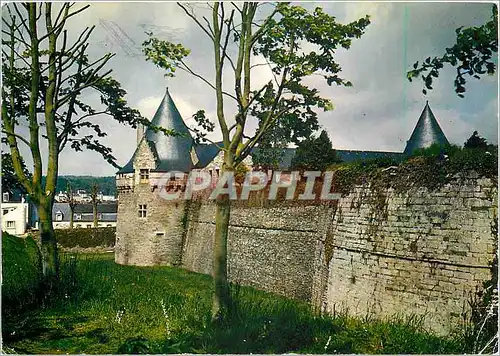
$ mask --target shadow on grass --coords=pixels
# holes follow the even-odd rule
[[[154,342],[143,337],[131,338],[121,345],[116,353],[206,353],[219,354],[223,353],[246,354],[287,353],[291,352],[302,353],[350,354],[355,353],[389,354],[412,353],[460,353],[462,345],[454,340],[444,339],[423,331],[420,320],[416,318],[394,318],[389,321],[372,320],[368,322],[342,315],[334,317],[314,314],[306,303],[269,295],[246,288],[232,285],[232,301],[228,318],[223,323],[211,324],[209,310],[203,315],[205,327],[196,332],[184,332],[172,335],[162,342]]]

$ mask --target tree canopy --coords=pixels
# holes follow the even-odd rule
[[[7,152],[3,152],[1,156],[1,183],[3,192],[9,192],[18,191],[24,194],[28,193],[25,188],[21,183],[18,178],[14,170],[12,158],[11,154]],[[24,173],[28,178],[31,174],[26,167],[24,160],[21,160],[21,166]]]
[[[473,133],[464,144],[464,148],[486,148],[488,147],[488,143],[486,139],[480,136],[477,131],[474,131]]]
[[[326,131],[324,129],[317,138],[311,137],[299,144],[292,162],[292,166],[294,169],[319,171],[323,171],[328,167],[335,163],[340,162],[335,150],[333,149],[331,141]]]

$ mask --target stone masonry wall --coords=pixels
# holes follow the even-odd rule
[[[150,184],[137,184],[132,191],[120,192],[118,203],[117,226],[115,250],[115,261],[120,264],[124,264],[144,266],[159,265],[179,265],[181,258],[181,249],[185,230],[183,222],[185,202],[166,201],[156,193],[151,191]],[[147,204],[147,218],[139,218],[138,211],[139,204]]]
[[[497,190],[490,179],[470,179],[458,184],[449,184],[432,193],[422,188],[400,195],[391,190],[375,193],[367,187],[359,187],[340,201],[323,245],[327,274],[326,282],[318,290],[321,295],[315,297],[321,301],[323,309],[329,311],[347,309],[350,314],[364,315],[372,313],[379,317],[391,316],[396,313],[426,315],[425,326],[441,332],[447,332],[460,322],[462,313],[468,309],[467,301],[483,281],[490,279],[490,263],[493,259],[497,242],[496,231]],[[368,199],[370,194],[379,196]],[[373,204],[377,200],[382,203]]]
[[[317,237],[324,225],[327,209],[319,206],[306,206],[304,207],[278,207],[270,208],[248,207],[232,207],[231,214],[228,248],[229,278],[233,281],[302,300],[310,300],[312,293],[312,281],[314,273],[314,259]],[[193,202],[190,207],[187,220],[187,233],[183,250],[182,266],[193,271],[210,274],[212,270],[212,250],[215,227],[215,204],[201,204]]]
[[[370,313],[378,317],[387,317],[396,314],[410,314],[425,315],[425,326],[440,332],[447,332],[460,321],[462,312],[467,311],[467,302],[472,293],[490,278],[490,265],[496,249],[497,187],[492,180],[471,176],[464,181],[455,181],[435,191],[419,188],[404,193],[361,186],[356,187],[335,206],[298,206],[248,207],[238,204],[232,208],[229,235],[229,276],[234,281],[290,297],[309,301],[316,307],[328,312],[347,310],[352,314],[365,316]],[[215,204],[208,202],[167,202],[151,191],[151,186],[138,184],[132,192],[121,192],[119,196],[116,259],[117,263],[141,265],[177,264],[189,270],[209,274],[212,269],[212,248],[215,225]],[[137,216],[137,206],[146,201],[148,205],[148,219],[140,220]]]

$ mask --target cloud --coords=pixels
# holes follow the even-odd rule
[[[354,39],[349,50],[338,49],[336,59],[343,69],[342,76],[354,84],[353,88],[329,87],[318,77],[307,82],[318,88],[323,96],[331,98],[335,105],[335,110],[319,114],[320,123],[328,132],[335,147],[345,149],[387,150],[402,151],[427,100],[450,141],[461,145],[475,129],[493,143],[498,141],[498,75],[469,81],[465,99],[456,97],[453,86],[454,72],[452,68],[444,68],[428,96],[422,94],[423,85],[420,81],[407,82],[406,73],[415,61],[421,61],[427,57],[443,54],[446,47],[452,46],[455,41],[455,29],[460,26],[474,26],[482,24],[490,18],[492,4],[478,3],[400,3],[368,2],[346,3],[336,2],[304,3],[307,8],[321,6],[344,24],[369,14],[372,22],[361,39]],[[206,83],[183,72],[177,72],[175,78],[164,78],[164,72],[145,60],[141,52],[141,44],[146,38],[145,31],[151,31],[157,36],[181,43],[192,51],[187,61],[191,67],[210,81],[214,80],[213,45],[205,34],[185,14],[175,3],[153,3],[118,2],[114,3],[92,3],[89,9],[70,22],[70,30],[82,29],[86,26],[97,25],[88,51],[92,59],[109,51],[118,53],[106,66],[113,69],[113,75],[128,92],[127,99],[132,106],[137,108],[146,116],[153,117],[167,86],[182,115],[190,126],[189,117],[200,109],[204,109],[208,117],[217,123],[214,91]],[[68,151],[61,155],[61,174],[113,175],[116,170],[103,161],[96,153]],[[136,135],[134,130],[118,124],[112,120],[102,118],[97,121],[110,133],[105,141],[112,149],[120,164],[126,164],[135,150]],[[272,78],[268,67],[260,66],[255,68],[252,86],[261,86]],[[231,99],[226,98],[224,110],[227,117],[233,121],[236,105]],[[234,86],[231,68],[227,65],[224,74],[224,85],[229,92]],[[198,3],[193,5],[199,14],[207,14],[206,6]],[[217,130],[209,136],[214,139],[221,138]],[[262,6],[262,15],[269,10]],[[262,62],[262,58],[255,58],[255,63]]]

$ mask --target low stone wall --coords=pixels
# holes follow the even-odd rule
[[[367,185],[356,187],[335,206],[311,206],[233,207],[231,214],[228,251],[229,276],[234,281],[294,298],[311,301],[314,306],[328,312],[347,310],[352,314],[365,316],[369,313],[381,318],[399,314],[425,315],[425,326],[444,334],[460,322],[462,313],[468,310],[468,299],[490,276],[490,263],[493,259],[496,244],[497,188],[493,180],[472,178],[452,182],[435,191],[419,188],[399,194],[392,189],[378,190]],[[212,268],[212,248],[215,225],[215,205],[191,202],[185,215],[186,233],[183,242],[181,265],[189,270],[209,274]]]

